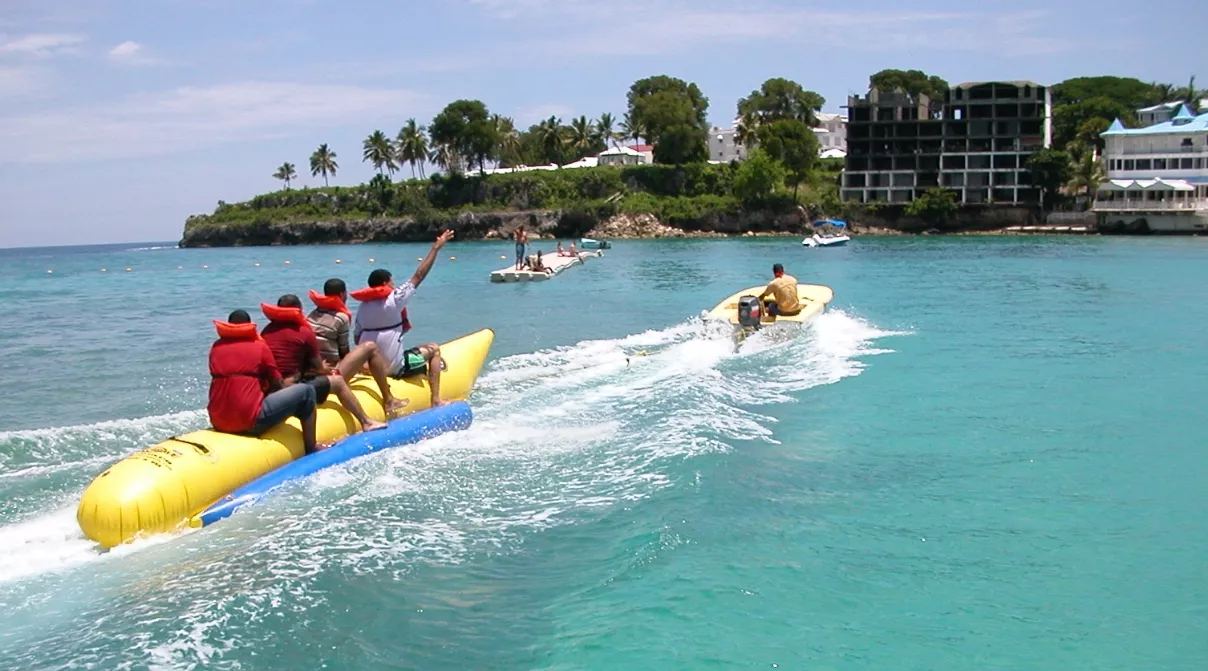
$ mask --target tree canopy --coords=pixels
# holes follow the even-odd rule
[[[1083,102],[1093,99],[1107,99],[1131,109],[1139,108],[1163,102],[1165,97],[1160,86],[1143,82],[1138,79],[1112,76],[1097,76],[1093,77],[1077,77],[1066,80],[1052,86],[1050,90],[1054,107]]]
[[[759,147],[766,151],[768,155],[782,164],[792,179],[795,193],[798,184],[806,179],[817,161],[819,145],[814,131],[801,119],[785,118],[760,126],[757,132]]]
[[[899,89],[913,96],[924,94],[935,100],[942,100],[950,86],[947,81],[937,76],[927,74],[919,70],[908,70],[886,69],[869,76],[869,88],[887,92],[891,92]]]
[[[1054,205],[1062,187],[1071,180],[1073,173],[1072,161],[1070,155],[1066,152],[1054,149],[1044,149],[1035,153],[1027,159],[1026,165],[1032,177],[1032,183],[1042,190],[1043,206],[1049,209]]]
[[[496,124],[492,119],[485,104],[477,100],[459,100],[449,104],[432,121],[428,131],[433,144],[464,159],[471,165],[477,165],[481,170],[485,169],[485,162],[495,154],[498,143],[496,135]]]
[[[816,123],[816,115],[825,103],[825,98],[815,92],[806,90],[797,82],[782,78],[773,78],[765,81],[760,88],[738,102],[737,107],[738,116],[745,121],[759,125],[781,120],[793,119],[802,121],[811,126]]]
[[[640,129],[640,133],[655,145],[655,158],[656,162],[677,164],[707,160],[707,119],[708,101],[696,84],[665,76],[656,76],[637,81],[631,86],[628,96],[627,127]]]
[[[955,193],[948,189],[935,187],[929,189],[919,197],[912,200],[905,208],[906,214],[917,217],[930,225],[939,225],[944,223],[958,210],[959,206]]]
[[[784,168],[762,149],[756,149],[751,151],[746,161],[739,165],[734,175],[733,186],[734,195],[747,205],[756,204],[768,198],[784,180]]]
[[[708,128],[707,113],[709,102],[696,84],[664,75],[660,75],[639,80],[632,85],[627,95],[628,108],[631,120],[636,120],[642,125],[649,126],[645,113],[644,102],[656,94],[665,93],[675,94],[687,98],[695,115],[695,123],[702,127]]]

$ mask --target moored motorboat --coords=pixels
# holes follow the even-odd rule
[[[606,240],[598,240],[587,238],[581,238],[579,246],[580,249],[595,249],[599,250],[611,248],[611,243]]]
[[[382,447],[401,444],[469,425],[469,407],[439,408],[430,413],[421,412],[430,408],[431,395],[424,373],[390,381],[392,396],[409,401],[399,419],[391,420],[389,428],[369,433],[357,433],[358,421],[332,396],[316,410],[316,436],[319,443],[334,443],[354,435],[360,443],[341,449],[323,458],[324,451],[304,457],[300,423],[293,417],[258,437],[229,434],[207,429],[175,436],[117,462],[95,478],[82,495],[77,511],[77,522],[86,536],[107,548],[141,537],[205,523],[200,515],[247,484],[290,464],[306,462],[308,467],[322,465],[333,459],[348,459]],[[453,402],[466,399],[485,362],[495,334],[489,329],[484,329],[440,345],[444,365],[440,376],[442,398]],[[376,420],[386,420],[377,386],[371,377],[359,375],[348,381],[367,415]]]
[[[813,226],[819,230],[802,241],[802,246],[815,247],[843,246],[852,239],[844,232],[848,226],[845,221],[830,219],[814,221]]]

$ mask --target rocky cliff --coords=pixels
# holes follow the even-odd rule
[[[803,229],[803,214],[758,213],[710,215],[674,226],[661,222],[652,214],[619,214],[604,218],[585,212],[553,210],[463,213],[454,217],[420,220],[412,218],[330,219],[273,223],[187,225],[179,246],[193,247],[257,246],[373,242],[428,242],[443,229],[453,229],[460,240],[507,238],[520,226],[524,226],[534,238],[573,238],[582,236],[612,238],[715,237],[744,234],[750,231],[799,234]]]

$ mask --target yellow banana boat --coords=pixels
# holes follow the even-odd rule
[[[301,429],[297,418],[291,418],[258,438],[201,430],[166,440],[119,461],[94,479],[82,495],[77,512],[78,524],[87,537],[108,548],[142,536],[171,531],[186,525],[201,526],[200,513],[241,486],[303,456]],[[440,345],[445,367],[441,374],[441,397],[450,400],[466,399],[485,362],[495,334],[488,328]],[[360,427],[354,417],[341,407],[334,394],[317,409],[316,430],[318,443],[334,442],[357,432]],[[390,380],[394,398],[410,400],[402,414],[409,415],[430,408],[430,393],[426,377],[419,375]],[[385,421],[380,394],[372,377],[359,375],[348,381],[367,415],[378,421]]]

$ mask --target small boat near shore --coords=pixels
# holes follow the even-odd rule
[[[802,246],[813,247],[822,247],[843,246],[852,239],[846,233],[847,226],[846,222],[839,220],[825,219],[813,222],[813,226],[819,230],[812,235],[805,238],[802,242]]]
[[[735,293],[722,301],[711,310],[705,313],[702,318],[707,321],[729,323],[735,330],[737,338],[742,339],[759,330],[779,324],[805,324],[824,311],[828,303],[833,300],[834,294],[832,288],[822,285],[799,284],[797,290],[802,309],[791,315],[768,315],[767,302],[761,302],[758,297],[764,291],[765,286],[752,287]]]
[[[605,249],[609,249],[612,247],[611,242],[604,240],[598,240],[587,238],[580,238],[579,249],[601,250]]]

